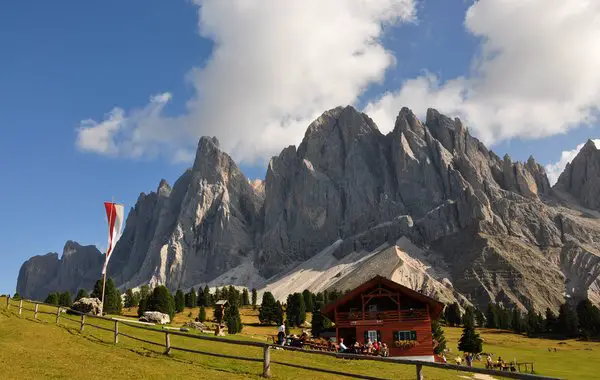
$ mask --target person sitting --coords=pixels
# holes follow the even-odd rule
[[[491,356],[488,354],[486,358],[486,368],[488,369],[492,369],[493,367],[493,362]]]
[[[277,340],[278,338],[278,344],[283,346],[285,343],[285,324],[282,322],[278,329]]]
[[[340,338],[339,348],[339,352],[342,353],[346,353],[348,349],[346,345],[344,343],[344,338]]]
[[[381,356],[386,357],[390,356],[389,355],[389,351],[386,343],[382,343],[381,352],[380,351]]]
[[[462,358],[459,356],[458,355],[455,359],[456,366],[457,365],[459,365],[459,367],[462,363]]]

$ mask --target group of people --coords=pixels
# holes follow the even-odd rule
[[[344,343],[344,338],[340,338],[338,352],[343,353],[356,354],[369,355],[382,356],[386,357],[389,356],[389,352],[387,344],[379,341],[375,341],[373,342],[369,339],[362,345],[357,341],[349,347]]]

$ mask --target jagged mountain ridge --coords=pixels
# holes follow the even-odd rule
[[[156,193],[141,194],[135,207],[129,214],[123,236],[115,249],[108,268],[122,287],[133,287],[146,282],[184,288],[219,280],[250,286],[267,286],[283,273],[294,273],[294,268],[338,241],[331,253],[334,261],[363,256],[384,244],[392,245],[403,237],[437,258],[437,263],[450,278],[436,280],[477,304],[498,300],[525,308],[556,308],[566,295],[585,296],[598,300],[600,222],[573,199],[565,200],[564,192],[551,188],[543,168],[531,157],[526,163],[514,162],[506,155],[502,160],[471,135],[457,118],[453,120],[430,108],[424,125],[408,108],[401,109],[392,132],[383,135],[370,118],[350,107],[338,107],[325,113],[311,124],[298,148],[291,145],[270,161],[264,182],[250,183],[229,156],[219,150],[217,140],[205,137],[200,140],[194,166],[180,177],[172,189],[162,180]],[[597,182],[592,178],[585,192],[598,191]]]

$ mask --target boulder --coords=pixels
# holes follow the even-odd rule
[[[82,298],[72,303],[71,309],[77,311],[88,314],[95,315],[99,315],[101,310],[101,303],[100,299],[96,298]]]
[[[146,311],[143,316],[139,318],[140,321],[152,323],[162,324],[166,324],[170,323],[170,318],[168,314],[160,313],[162,312],[152,311]]]
[[[185,323],[184,326],[187,327],[198,330],[202,332],[203,331],[208,330],[208,328],[202,322],[194,321],[189,321]]]

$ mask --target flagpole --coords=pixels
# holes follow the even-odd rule
[[[101,302],[100,315],[103,316],[104,310],[104,302],[105,290],[106,276],[108,268],[107,264],[105,263],[106,268],[104,271],[103,277],[102,294]],[[112,209],[111,207],[111,212],[109,215],[108,222],[110,226],[110,221],[112,217]],[[105,260],[107,259],[106,254],[109,252],[105,252]],[[114,197],[112,197],[112,202],[114,205]],[[107,247],[107,251],[111,247]]]

